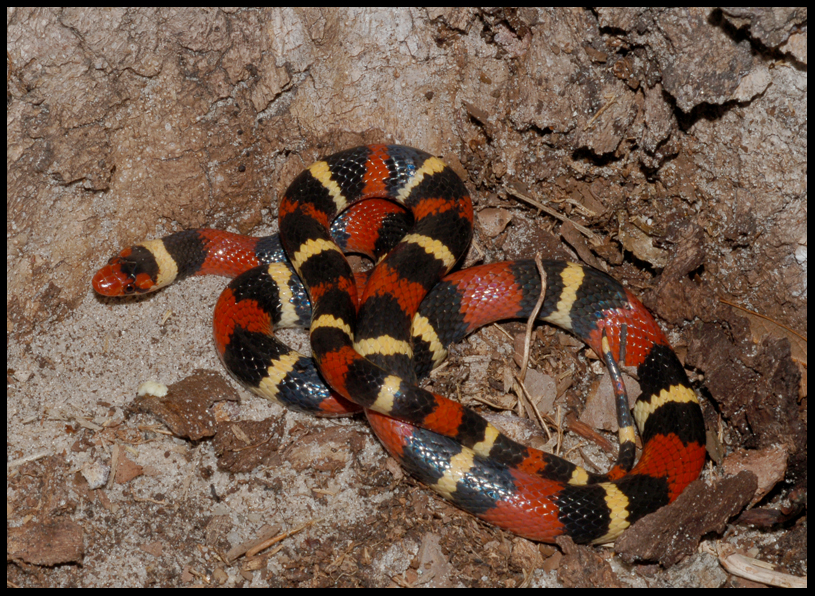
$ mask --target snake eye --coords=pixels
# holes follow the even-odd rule
[[[129,276],[130,281],[123,286],[123,290],[125,294],[131,294],[135,293],[136,289],[135,279],[133,276]]]
[[[120,271],[127,279],[126,283],[123,283],[123,292],[128,295],[133,294],[137,291],[137,262],[127,259],[120,259]]]

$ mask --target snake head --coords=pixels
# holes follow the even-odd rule
[[[141,260],[133,249],[138,247],[132,247],[122,251],[119,255],[112,258],[93,276],[92,285],[97,293],[106,296],[123,296],[146,293],[158,289],[155,279],[144,267]]]

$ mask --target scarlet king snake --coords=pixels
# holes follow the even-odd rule
[[[605,475],[593,474],[563,459],[516,443],[471,410],[415,384],[446,356],[445,347],[487,322],[511,317],[528,318],[541,288],[534,262],[518,261],[475,267],[443,278],[466,250],[472,235],[472,203],[464,184],[441,160],[409,147],[372,145],[343,151],[315,163],[293,181],[279,205],[280,242],[311,298],[310,340],[319,376],[310,360],[289,350],[270,335],[272,327],[308,322],[308,298],[287,264],[277,237],[250,238],[215,230],[185,231],[125,249],[94,276],[93,287],[104,296],[150,292],[187,275],[211,273],[236,277],[220,296],[213,321],[216,345],[226,367],[255,392],[297,409],[324,415],[342,415],[364,408],[373,429],[391,455],[419,480],[461,508],[489,522],[530,539],[550,542],[560,535],[570,535],[576,542],[610,542],[634,521],[672,501],[700,474],[705,458],[703,417],[683,368],[650,314],[628,290],[606,274],[575,263],[545,261],[546,292],[538,318],[573,332],[607,360],[615,382],[621,422],[619,462]],[[635,467],[633,433],[616,363],[636,367],[642,391],[633,411],[643,442],[642,456]],[[357,300],[358,283],[332,233],[347,251],[369,252],[376,258],[386,249],[393,247],[378,263]],[[369,201],[336,217],[357,201],[383,197],[402,204],[413,218],[413,227],[400,241],[406,216],[388,203]],[[353,212],[368,204],[374,205],[376,223],[353,231]]]

